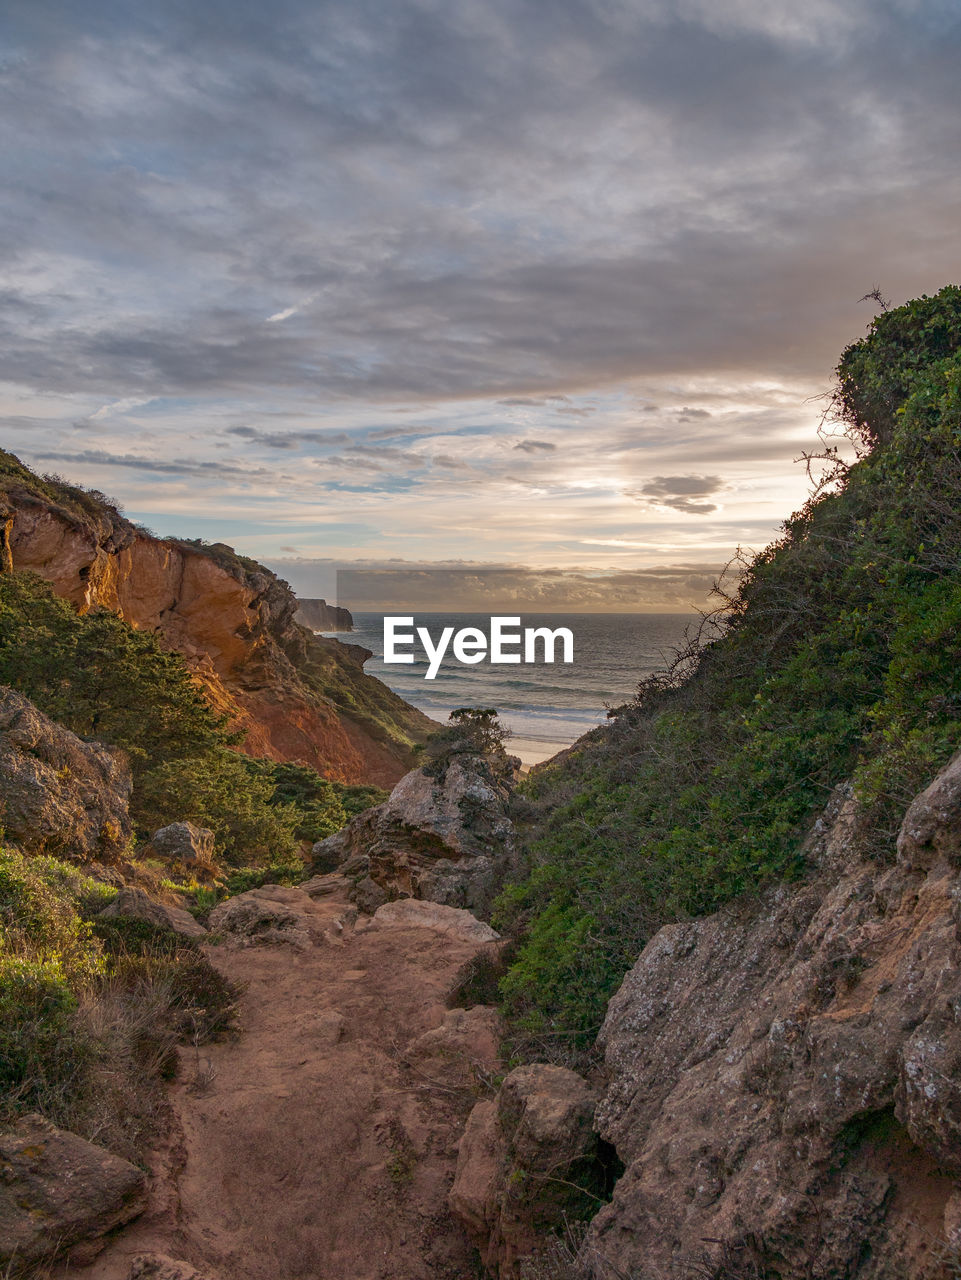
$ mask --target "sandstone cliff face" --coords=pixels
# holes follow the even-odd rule
[[[594,1276],[650,1280],[690,1274],[712,1277],[932,1278],[957,1274],[961,1250],[961,755],[907,811],[894,866],[862,861],[855,852],[856,812],[849,796],[838,793],[809,845],[818,873],[805,887],[782,887],[759,903],[736,905],[712,917],[665,927],[652,939],[611,1003],[601,1036],[610,1084],[598,1110],[597,1127],[627,1166],[610,1204],[595,1219],[582,1257]]]
[[[294,621],[298,603],[288,587],[267,570],[234,555],[229,548],[158,539],[135,527],[109,507],[89,500],[81,512],[35,491],[26,472],[25,483],[8,482],[0,497],[3,560],[7,568],[36,572],[82,611],[101,606],[117,613],[133,626],[159,632],[170,646],[182,653],[217,705],[244,733],[243,748],[251,754],[307,763],[336,780],[391,785],[410,767],[409,746],[423,737],[431,722],[362,670],[367,650],[316,637]]]

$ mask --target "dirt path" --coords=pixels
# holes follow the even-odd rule
[[[61,1273],[72,1280],[126,1280],[133,1256],[150,1250],[185,1260],[218,1280],[464,1280],[477,1274],[471,1250],[445,1206],[464,1120],[480,1091],[475,1078],[495,1067],[496,1039],[488,1011],[447,1013],[447,1000],[459,969],[482,949],[481,944],[422,927],[363,928],[298,949],[286,944],[210,948],[211,959],[222,971],[248,987],[241,1001],[242,1035],[234,1041],[185,1052],[181,1078],[171,1092],[177,1130],[168,1150],[156,1156],[150,1211],[118,1237],[90,1267]],[[441,1029],[409,1053],[406,1046],[433,1028]],[[344,904],[329,899],[317,911],[342,912]]]

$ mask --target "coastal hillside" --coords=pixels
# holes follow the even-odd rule
[[[82,490],[54,478],[37,476],[8,453],[0,452],[0,554],[4,571],[37,573],[80,612],[107,608],[135,628],[157,634],[166,646],[182,655],[216,707],[242,736],[242,749],[251,755],[282,761],[301,761],[328,777],[344,782],[391,785],[411,766],[413,746],[424,738],[431,722],[362,669],[368,650],[315,636],[295,619],[299,605],[289,586],[264,567],[221,544],[158,538],[128,521],[104,495]]]
[[[860,837],[866,854],[888,859],[905,809],[961,744],[961,287],[954,286],[876,317],[866,338],[845,350],[838,366],[833,413],[858,448],[858,460],[847,466],[828,448],[823,485],[771,546],[736,566],[740,573],[670,670],[642,683],[633,701],[609,713],[611,721],[535,772],[526,792],[533,810],[525,831],[529,874],[501,900],[500,923],[519,930],[524,942],[504,988],[516,1027],[539,1043],[590,1045],[603,1019],[607,1002],[647,941],[666,923],[708,913],[745,894],[807,874],[803,841],[839,783],[852,782],[863,812]]]

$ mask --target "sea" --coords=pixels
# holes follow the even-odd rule
[[[475,665],[463,665],[448,652],[434,680],[425,680],[428,660],[419,642],[413,646],[414,664],[384,664],[383,613],[357,612],[352,633],[327,633],[347,642],[360,644],[374,652],[364,669],[436,721],[445,723],[450,712],[461,706],[495,707],[501,723],[512,731],[507,749],[527,766],[544,761],[605,720],[607,709],[630,700],[641,680],[670,663],[675,648],[683,642],[685,631],[699,621],[695,612],[660,614],[521,614],[521,627],[566,627],[574,634],[574,663],[494,665],[486,659]],[[489,636],[491,616],[472,613],[414,613],[414,626],[426,627],[435,643],[444,627],[476,627]]]

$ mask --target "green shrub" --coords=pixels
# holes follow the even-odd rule
[[[255,777],[269,784],[273,789],[271,804],[277,806],[289,806],[297,813],[294,834],[298,839],[315,842],[341,829],[353,816],[386,799],[388,793],[375,786],[345,784],[323,778],[313,769],[302,764],[282,763],[264,759],[247,759],[246,766]]]
[[[212,829],[217,836],[216,855],[230,866],[271,863],[291,856],[299,817],[293,806],[275,803],[273,783],[252,773],[247,758],[221,745],[198,757],[168,760],[146,773],[140,780],[138,810],[146,827],[154,830],[169,820],[173,802],[179,819]]]
[[[3,1110],[34,1110],[61,1115],[65,1102],[83,1078],[93,1046],[77,1017],[77,1001],[60,961],[27,958],[1,951],[0,956],[0,1095],[3,1099]]]
[[[215,831],[218,856],[235,865],[274,860],[292,849],[297,815],[274,802],[274,784],[250,771],[246,758],[236,751],[225,719],[213,711],[179,655],[164,649],[155,634],[135,630],[110,612],[100,611],[81,616],[44,581],[32,574],[0,574],[0,680],[28,696],[41,710],[79,734],[125,750],[135,779],[130,811],[142,839],[169,822],[188,819]]]
[[[159,1082],[175,1068],[177,1041],[198,1044],[233,1028],[237,989],[217,972],[197,947],[177,935],[132,918],[83,920],[82,912],[103,906],[104,889],[71,867],[52,858],[27,858],[14,849],[0,850],[0,1116],[32,1109],[131,1158],[140,1158],[162,1124],[164,1104]]]

